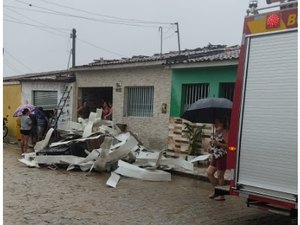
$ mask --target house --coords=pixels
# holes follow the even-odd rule
[[[92,111],[100,107],[101,99],[112,103],[113,114],[112,119],[116,124],[120,124],[127,126],[127,130],[133,132],[144,145],[151,148],[166,148],[167,142],[170,100],[171,76],[171,70],[165,68],[164,64],[165,60],[158,55],[153,57],[141,56],[136,56],[131,58],[118,60],[102,60],[96,61],[90,64],[76,67],[71,71],[75,72],[77,88],[77,106],[86,100]]]
[[[209,96],[232,98],[235,79],[236,79],[237,64],[239,53],[239,46],[210,45],[202,48],[182,50],[180,54],[176,51],[163,54],[156,54],[152,56],[136,56],[113,60],[100,59],[86,65],[77,66],[67,71],[56,71],[34,74],[28,74],[20,76],[4,78],[4,85],[8,85],[8,82],[19,82],[21,89],[19,104],[30,103],[42,107],[49,112],[56,107],[64,92],[65,88],[72,88],[71,94],[59,122],[59,127],[63,128],[69,120],[77,121],[77,108],[86,100],[92,112],[101,107],[101,101],[111,102],[113,111],[112,120],[137,136],[142,143],[149,148],[162,149],[169,148],[168,143],[170,121],[174,118],[180,117],[184,111],[194,102],[200,98],[211,97]],[[8,103],[4,103],[6,108],[10,107]]]
[[[185,126],[180,118],[184,111],[190,107],[190,105],[199,99],[210,97],[223,97],[232,100],[234,92],[234,86],[236,78],[239,55],[239,46],[232,46],[212,45],[204,48],[195,50],[184,56],[179,56],[171,60],[167,60],[166,64],[172,71],[171,101],[170,108],[170,117],[168,143],[168,150],[183,153],[188,153],[188,140],[185,138],[184,133]],[[207,144],[210,130],[205,131],[206,135],[205,143],[203,145]],[[207,129],[211,129],[208,125]]]
[[[131,58],[124,58],[117,60],[97,60],[87,65],[78,66],[72,69],[76,77],[77,91],[77,107],[84,101],[88,101],[89,106],[94,110],[100,107],[101,98],[102,99],[113,103],[113,122],[126,125],[129,130],[138,136],[142,143],[149,148],[167,148],[168,143],[169,123],[170,117],[179,117],[188,106],[198,99],[213,96],[223,96],[228,98],[232,97],[237,68],[237,63],[239,52],[239,46],[228,47],[223,45],[211,45],[206,47],[190,50],[182,50],[180,56],[177,51],[164,54],[156,54],[152,56],[135,56]]]
[[[3,108],[4,116],[8,118],[8,123],[9,135],[18,139],[19,139],[19,131],[16,127],[16,119],[13,115],[14,111],[19,105],[30,104],[43,108],[46,114],[50,114],[57,106],[66,88],[74,87],[75,83],[75,76],[69,71],[63,70],[61,71],[55,71],[39,73],[28,74],[16,76],[6,77],[3,78],[3,85],[4,89],[3,98]],[[73,119],[73,92],[72,90],[61,115],[58,125],[62,127],[70,120]]]

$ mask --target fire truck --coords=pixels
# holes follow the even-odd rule
[[[228,154],[227,161],[230,172],[230,183],[229,194],[246,198],[247,205],[274,212],[289,215],[293,217],[297,215],[298,190],[297,185],[298,178],[297,169],[297,155],[298,113],[297,109],[298,101],[297,82],[298,84],[297,71],[298,30],[297,21],[297,1],[284,1],[268,0],[265,8],[257,9],[257,1],[250,1],[248,15],[245,17],[236,84],[233,102],[228,143]],[[216,191],[222,192],[222,188]]]

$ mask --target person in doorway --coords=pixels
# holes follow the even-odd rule
[[[34,113],[30,113],[29,116],[31,120],[31,131],[30,135],[31,141],[31,145],[33,145],[34,146],[38,140],[37,125],[37,121],[36,114]]]
[[[209,152],[211,155],[211,161],[207,171],[208,178],[213,187],[213,191],[209,196],[209,198],[219,201],[225,200],[224,196],[222,195],[216,196],[214,190],[215,186],[220,185],[224,185],[224,175],[226,170],[227,152],[228,134],[228,130],[227,123],[225,118],[217,118],[214,125],[215,127],[215,131],[211,138],[209,150]],[[215,177],[215,173],[217,173],[217,178]]]
[[[38,140],[39,141],[43,139],[46,129],[47,129],[48,119],[45,114],[42,107],[39,107],[36,111],[37,124],[37,128]]]
[[[77,113],[84,119],[85,119],[89,118],[90,110],[90,109],[88,105],[87,101],[84,101],[81,107],[79,109],[78,107]]]
[[[106,101],[102,100],[101,99],[102,114],[102,119],[106,120],[106,118],[107,120],[110,114],[111,114],[110,109],[110,108],[107,103]]]
[[[27,108],[25,108],[22,113],[20,120],[21,127],[20,131],[21,135],[21,149],[22,153],[26,153],[27,152],[28,144],[29,137],[31,133],[32,123],[32,121],[29,116],[30,112]]]
[[[104,117],[105,120],[112,120],[112,103],[109,101],[107,104],[108,108],[108,112]]]
[[[54,128],[56,124],[55,125],[56,121],[56,110],[52,110],[49,114],[48,124],[47,127],[46,132],[47,130],[47,133],[50,128]]]

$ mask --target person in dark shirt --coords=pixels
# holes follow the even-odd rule
[[[42,140],[44,136],[47,126],[48,122],[48,118],[46,116],[42,107],[39,107],[39,108],[35,110],[36,117],[37,121],[37,131],[38,141]]]
[[[31,144],[34,146],[35,145],[38,139],[37,126],[37,121],[36,114],[32,113],[31,114],[30,112],[29,117],[31,120],[31,134],[30,132]]]
[[[77,113],[84,119],[85,119],[89,118],[90,110],[90,109],[88,105],[87,101],[84,101],[82,106],[77,110]]]

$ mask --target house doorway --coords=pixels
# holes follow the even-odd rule
[[[85,101],[87,101],[88,105],[90,108],[91,112],[96,112],[97,107],[98,108],[101,108],[101,100],[105,100],[104,101],[113,103],[112,100],[113,87],[92,87],[90,88],[79,88],[78,102],[78,106],[83,105],[81,104]]]

